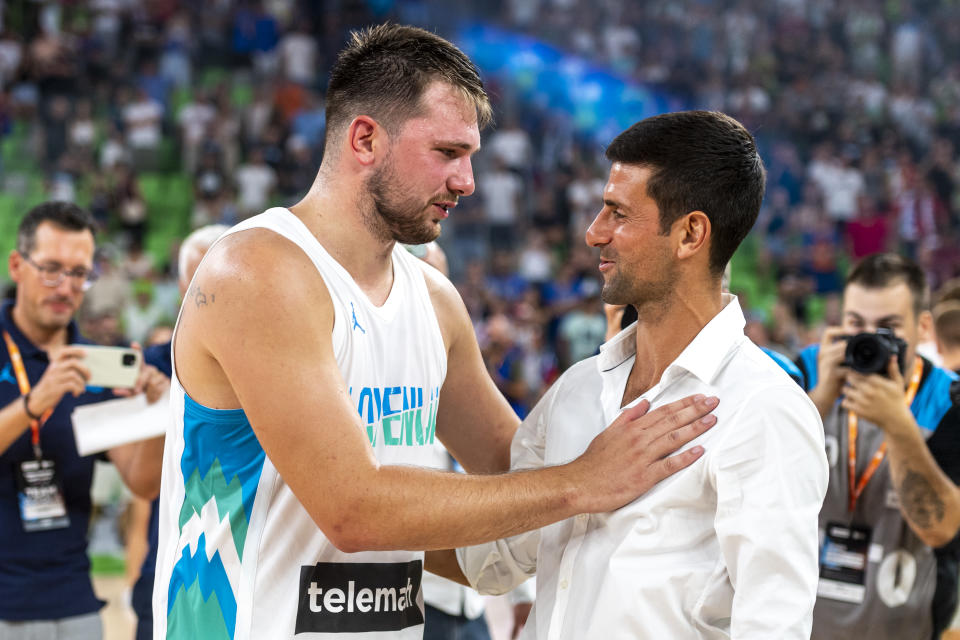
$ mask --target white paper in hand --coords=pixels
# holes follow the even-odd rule
[[[169,415],[169,390],[157,401],[149,405],[143,393],[127,398],[119,398],[78,407],[71,413],[78,453],[83,456],[104,451],[116,446],[150,438],[166,433]]]

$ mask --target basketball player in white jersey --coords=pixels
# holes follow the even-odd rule
[[[291,209],[272,209],[235,227],[209,250],[188,291],[173,339],[172,420],[165,452],[154,616],[156,638],[422,638],[423,607],[420,580],[425,550],[446,549],[504,537],[583,513],[615,510],[698,458],[702,448],[668,456],[713,425],[717,398],[691,397],[645,415],[648,404],[623,412],[576,461],[532,472],[508,474],[510,442],[519,422],[486,373],[465,307],[451,283],[396,244],[433,241],[457,200],[474,192],[471,158],[480,146],[479,130],[490,119],[490,106],[474,65],[450,43],[421,29],[386,24],[357,34],[333,67],[327,98],[327,137],[323,162],[311,192]],[[437,437],[473,476],[419,468]]]

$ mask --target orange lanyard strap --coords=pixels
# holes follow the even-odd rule
[[[887,450],[887,444],[886,440],[880,445],[861,476],[859,482],[856,481],[855,473],[856,467],[856,447],[858,428],[858,416],[851,410],[848,414],[848,468],[849,490],[849,509],[851,513],[855,510],[856,502],[885,457]],[[918,390],[923,369],[923,360],[918,356],[915,360],[914,369],[904,399],[907,406],[911,404]]]
[[[4,330],[3,335],[20,391],[24,397],[30,392],[31,387],[19,348],[12,339],[8,332]],[[52,413],[53,409],[48,409],[42,415],[39,421],[34,419],[30,421],[31,433],[31,442],[34,448],[36,456],[40,458],[39,433],[39,429],[49,418]]]

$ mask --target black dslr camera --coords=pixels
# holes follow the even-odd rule
[[[890,329],[880,328],[875,333],[865,332],[843,338],[847,341],[843,365],[861,373],[868,374],[876,373],[887,375],[887,364],[891,356],[896,355],[901,374],[905,374],[907,345],[905,341],[895,335]]]

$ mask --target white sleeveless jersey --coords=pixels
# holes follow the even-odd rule
[[[422,553],[407,551],[342,553],[321,532],[264,453],[243,410],[213,410],[188,398],[177,378],[174,365],[171,393],[172,416],[164,454],[159,523],[160,530],[154,598],[154,637],[187,640],[301,638],[421,639],[423,634]],[[446,352],[419,262],[399,245],[393,251],[394,284],[386,303],[375,308],[344,268],[326,252],[297,216],[285,209],[273,208],[234,227],[226,234],[253,229],[259,234],[278,233],[294,243],[312,259],[334,302],[335,320],[332,337],[336,360],[379,462],[426,466],[432,459],[439,392],[446,374]],[[325,416],[302,416],[322,429]],[[318,483],[315,490],[323,495],[329,489]]]

